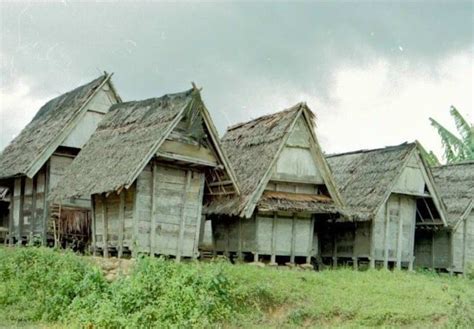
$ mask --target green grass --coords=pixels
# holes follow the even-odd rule
[[[0,324],[27,328],[41,325],[45,327],[125,328],[168,327],[300,327],[407,327],[474,328],[474,280],[427,273],[390,272],[383,270],[356,272],[350,269],[329,270],[320,272],[259,268],[247,265],[231,265],[224,262],[204,263],[176,263],[160,259],[143,258],[137,262],[131,275],[109,283],[87,257],[43,248],[0,248]]]

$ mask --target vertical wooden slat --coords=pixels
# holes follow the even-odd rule
[[[461,262],[462,270],[461,268],[463,275],[466,275],[467,264],[466,255],[467,248],[467,244],[468,220],[469,216],[466,216],[465,220],[464,218],[463,229],[463,244],[462,249],[463,247],[462,256],[462,264]]]
[[[45,174],[44,185],[43,203],[44,202],[43,208],[42,229],[42,235],[43,245],[47,244],[48,225],[49,207],[48,197],[49,197],[50,175],[50,160],[48,160],[45,165],[44,176]]]
[[[354,270],[358,270],[358,259],[356,251],[356,247],[357,229],[357,222],[355,222],[354,225],[354,229],[353,246],[353,253],[352,257],[353,263],[353,268]]]
[[[296,214],[293,214],[292,219],[291,238],[290,257],[290,263],[293,264],[295,263],[295,254],[296,236],[295,238],[296,232],[296,227],[295,229],[296,223]]]
[[[18,237],[18,241],[21,245],[22,241],[23,230],[24,216],[24,209],[25,189],[25,176],[20,177],[21,182],[20,203],[19,208],[20,206],[20,211],[18,227],[18,234],[17,232]]]
[[[243,245],[242,226],[242,220],[239,216],[238,218],[238,258],[241,262],[243,259],[243,254],[242,249]]]
[[[135,184],[133,200],[133,207],[132,211],[133,215],[133,229],[132,244],[131,249],[132,247],[132,257],[135,258],[137,257],[139,248],[138,243],[138,229],[139,219],[138,198],[138,178],[136,179],[134,184]]]
[[[254,222],[255,220],[255,229],[256,235],[255,233],[254,248],[254,262],[258,262],[259,260],[259,231],[258,226],[259,221],[256,213],[254,211],[253,218]]]
[[[390,232],[389,228],[390,222],[389,209],[389,205],[388,200],[385,206],[385,213],[384,242],[384,268],[387,269],[388,267],[388,262],[389,244],[389,240],[388,242],[389,236],[389,232]]]
[[[200,174],[200,182],[199,195],[198,197],[199,203],[197,211],[196,234],[195,234],[193,250],[193,258],[196,259],[199,255],[199,244],[201,240],[203,232],[204,222],[205,218],[202,214],[202,205],[204,201],[203,199],[204,191],[205,179],[204,174]]]
[[[275,211],[273,214],[272,222],[272,226],[271,245],[271,263],[274,264],[276,263],[276,231],[277,219],[277,215]]]
[[[313,246],[314,233],[315,219],[313,215],[311,218],[309,237],[308,246],[308,252],[306,260],[306,263],[310,265],[311,261]],[[295,220],[296,216],[294,219]]]
[[[403,229],[403,217],[401,212],[402,208],[401,203],[402,202],[400,197],[399,196],[398,207],[399,214],[398,219],[398,227],[397,248],[397,256],[396,267],[397,269],[401,269],[402,254],[402,250],[403,246],[402,247]]]
[[[31,228],[31,232],[34,237],[35,232],[35,228],[37,224],[37,205],[36,207],[37,199],[37,181],[38,177],[38,173],[33,177],[32,188],[32,196],[31,215],[31,224],[30,222]]]
[[[91,198],[92,224],[91,226],[92,230],[92,246],[93,256],[96,256],[97,252],[96,237],[96,220],[97,216],[96,215],[96,203],[95,201],[96,195],[92,195]]]
[[[125,218],[124,214],[125,202],[125,190],[120,191],[119,219],[119,223],[118,250],[118,258],[121,258],[123,254],[123,248],[124,232]]]
[[[435,267],[435,246],[434,231],[432,231],[431,238],[431,269],[434,269]]]
[[[191,183],[191,179],[192,171],[188,170],[187,169],[186,176],[186,184],[183,193],[182,202],[181,217],[179,233],[179,238],[178,242],[177,251],[176,261],[178,262],[181,260],[182,248],[184,238],[185,224],[185,207],[187,200],[187,194]]]
[[[156,196],[157,198],[156,192],[157,168],[156,164],[152,160],[151,167],[151,178],[152,182],[151,187],[151,210],[150,233],[150,248],[149,250],[150,256],[154,256],[156,249],[156,231],[157,221]]]
[[[108,258],[109,254],[108,253],[108,232],[107,203],[107,199],[105,196],[101,196],[102,204],[102,214],[103,234],[103,257]]]
[[[372,218],[370,224],[371,225],[370,230],[370,260],[369,267],[372,269],[376,268],[375,267],[375,218]]]
[[[333,268],[336,268],[338,260],[337,259],[337,248],[336,229],[336,221],[334,218],[332,221],[332,231],[333,249]]]
[[[13,182],[13,187],[11,193],[10,201],[9,216],[9,229],[8,233],[9,241],[9,245],[11,246],[13,245],[14,229],[14,213],[13,215],[14,209],[14,186],[15,184]]]

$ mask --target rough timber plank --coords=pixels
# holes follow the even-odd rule
[[[124,232],[125,222],[125,214],[124,216],[125,208],[125,193],[126,193],[123,189],[120,194],[119,217],[119,233],[118,240],[119,238],[118,245],[118,258],[121,258],[123,254]]]
[[[179,236],[177,252],[176,259],[178,262],[181,260],[181,256],[184,239],[185,223],[185,219],[184,206],[186,203],[187,192],[189,187],[191,183],[191,175],[192,173],[189,169],[186,173],[186,183],[183,195],[182,204],[183,205],[181,219],[179,231]]]
[[[103,229],[102,233],[103,243],[103,256],[108,259],[108,228],[107,207],[107,198],[104,196],[101,197],[102,203],[102,219]]]

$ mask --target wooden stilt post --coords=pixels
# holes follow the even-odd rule
[[[306,264],[310,265],[311,263],[312,254],[313,250],[314,228],[315,224],[315,220],[314,216],[311,217],[310,228],[308,244],[308,250],[306,258]],[[293,220],[297,220],[295,216]],[[293,250],[295,250],[295,247],[293,247]]]
[[[38,174],[37,174],[33,177],[32,188],[32,195],[31,216],[31,228],[30,233],[31,231],[31,236],[34,240],[35,231],[35,227],[37,224],[37,204],[36,206],[37,200],[37,182]]]
[[[42,241],[44,246],[48,245],[47,244],[48,232],[48,228],[50,212],[48,198],[49,194],[50,178],[50,159],[46,162],[44,174],[45,175],[44,182],[44,189],[43,200],[44,204],[43,208],[42,229]]]
[[[25,176],[20,177],[20,187],[21,185],[20,192],[21,190],[20,199],[20,211],[18,227],[18,234],[17,232],[18,238],[18,242],[21,246],[22,242],[23,231],[24,215],[24,209],[25,189]]]

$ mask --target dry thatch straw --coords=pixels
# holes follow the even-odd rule
[[[327,157],[328,162],[332,170],[334,177],[348,207],[358,220],[370,220],[379,206],[383,201],[393,182],[400,173],[407,158],[416,147],[416,143],[405,143],[403,144],[379,149],[367,150],[363,150],[340,154],[332,155]]]
[[[205,210],[208,213],[247,216],[253,209],[250,204],[255,198],[258,191],[268,178],[266,174],[274,161],[291,130],[295,121],[303,114],[307,117],[310,125],[310,129],[314,131],[314,115],[305,103],[300,103],[288,109],[270,115],[266,115],[250,121],[229,127],[222,140],[223,147],[236,173],[241,191],[241,196],[232,197],[209,204]],[[265,192],[256,203],[257,209],[272,211],[282,210],[295,211],[320,212],[324,213],[331,212],[336,213],[340,211],[331,199],[327,200],[314,199],[308,200],[295,199],[288,195],[271,195]]]
[[[455,225],[458,221],[462,219],[467,210],[471,207],[474,202],[474,161],[468,161],[459,163],[435,167],[431,168],[432,173],[439,192],[447,211],[447,220],[449,225]]]
[[[86,84],[53,99],[43,105],[32,120],[21,132],[3,151],[0,155],[0,178],[6,178],[19,175],[26,175],[29,170],[50,146],[57,142],[60,143],[58,139],[66,127],[71,124],[82,111],[84,105],[94,93],[98,87],[108,79],[109,75],[104,75]],[[53,146],[51,153],[56,149]]]

